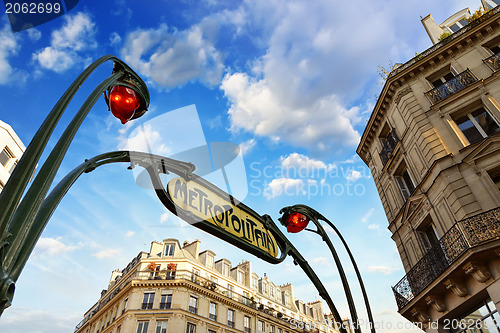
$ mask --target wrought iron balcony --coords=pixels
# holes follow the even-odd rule
[[[498,53],[488,58],[483,60],[484,63],[494,72],[500,69],[500,53]]]
[[[382,138],[380,139],[382,144],[382,150],[379,154],[381,160],[384,166],[387,163],[392,156],[392,152],[393,152],[396,146],[399,141],[399,139],[395,131],[395,129],[392,129],[390,133],[388,134],[387,138]]]
[[[452,79],[433,89],[425,93],[425,95],[429,100],[432,105],[433,105],[439,102],[460,91],[476,82],[478,80],[476,76],[468,69],[463,72],[459,74]]]
[[[420,293],[468,250],[474,247],[496,240],[500,239],[500,207],[457,222],[448,230],[435,246],[432,247],[393,288],[394,295],[399,309],[401,309],[405,306]]]

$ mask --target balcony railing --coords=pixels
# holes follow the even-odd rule
[[[478,80],[476,76],[468,69],[463,72],[459,74],[452,79],[433,89],[425,93],[431,104],[433,105],[439,102],[460,91],[476,82]]]
[[[500,69],[500,53],[498,53],[488,58],[483,60],[484,63],[494,72]]]
[[[197,307],[189,306],[189,307],[188,311],[194,314],[197,314]]]
[[[405,306],[421,292],[453,263],[469,249],[495,240],[500,239],[500,207],[457,222],[448,230],[435,246],[432,247],[393,288],[394,295],[399,309],[401,309]]]
[[[382,150],[379,155],[384,166],[387,163],[392,156],[392,152],[393,152],[396,146],[399,141],[399,139],[395,131],[395,129],[391,129],[393,130],[388,134],[387,138],[383,138],[381,139],[382,145]]]

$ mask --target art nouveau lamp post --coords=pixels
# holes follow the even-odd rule
[[[149,93],[144,81],[126,64],[116,57],[108,55],[100,58],[85,69],[69,87],[56,104],[34,136],[17,165],[0,195],[0,257],[1,261],[0,274],[0,314],[11,304],[15,288],[15,284],[47,222],[36,219],[41,207],[68,148],[81,124],[99,97],[104,93],[106,101],[111,111],[123,124],[130,120],[141,117],[148,109],[150,100]],[[100,65],[108,61],[112,61],[114,65],[111,75],[99,84],[87,98],[68,126],[43,164],[33,182],[23,197],[24,192],[40,158],[54,129],[71,100],[88,76]]]
[[[354,331],[360,333],[359,323],[356,309],[349,285],[345,272],[335,249],[326,232],[319,221],[323,221],[329,225],[337,234],[345,248],[349,256],[357,276],[363,296],[370,324],[371,333],[375,333],[374,323],[372,314],[367,295],[358,267],[350,250],[341,234],[334,224],[317,211],[305,205],[295,205],[281,209],[282,217],[279,219],[282,225],[284,225],[289,233],[296,233],[305,230],[316,233],[321,236],[330,249],[340,275],[354,326]],[[317,229],[316,230],[306,229],[310,221],[313,222]]]

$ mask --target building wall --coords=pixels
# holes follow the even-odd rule
[[[459,30],[444,42],[437,42],[430,36],[435,45],[405,64],[396,66],[389,76],[361,139],[357,152],[370,168],[389,223],[388,227],[396,244],[407,275],[394,288],[400,313],[411,321],[421,322],[428,331],[434,330],[428,321],[457,319],[481,302],[490,298],[499,309],[498,291],[492,292],[499,287],[500,211],[500,195],[498,177],[500,173],[500,65],[490,66],[500,60],[500,24],[500,9],[497,7],[484,17]],[[463,119],[469,119],[470,124],[481,127],[478,121],[489,124],[489,133],[481,134],[479,139],[472,135],[472,129],[465,130],[467,123]],[[469,10],[463,10],[446,20],[440,27],[452,26]],[[430,15],[422,20],[428,32],[433,29]],[[467,114],[477,121],[474,125]],[[447,331],[440,325],[439,331]]]
[[[26,148],[10,125],[0,121],[0,154],[2,154],[2,162],[5,162],[0,164],[0,192],[7,182],[13,169],[17,163]]]
[[[117,332],[135,332],[148,333],[157,332],[157,326],[166,321],[168,333],[187,332],[187,325],[195,325],[197,333],[222,332],[259,332],[259,322],[264,325],[264,332],[286,333],[295,332],[321,332],[330,333],[336,331],[320,324],[324,322],[325,317],[321,302],[305,303],[297,310],[292,284],[276,285],[265,275],[260,278],[251,271],[251,262],[245,261],[233,267],[227,259],[215,260],[215,253],[209,250],[199,253],[200,241],[186,242],[182,245],[175,239],[167,239],[162,242],[153,241],[149,253],[141,252],[124,270],[112,272],[110,282],[107,289],[103,291],[99,300],[85,315],[75,332],[90,333]],[[210,303],[216,304],[216,319],[210,316]],[[229,324],[228,311],[234,311],[234,326]],[[165,300],[161,295],[172,295],[169,306],[164,306]],[[250,325],[249,330],[244,326],[246,316]],[[230,266],[229,272],[222,267],[225,263]],[[146,330],[140,330],[146,321],[148,326]],[[257,278],[257,283],[251,283],[253,277]]]

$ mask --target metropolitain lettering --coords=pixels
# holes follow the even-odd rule
[[[231,205],[228,201],[206,189],[195,187],[196,183],[188,183],[180,178],[174,178],[168,185],[169,189],[169,193],[175,204],[184,210],[189,211],[204,220],[221,228],[251,244],[260,248],[275,256],[277,255],[278,249],[274,239],[266,230],[260,221],[257,220],[238,207]]]

